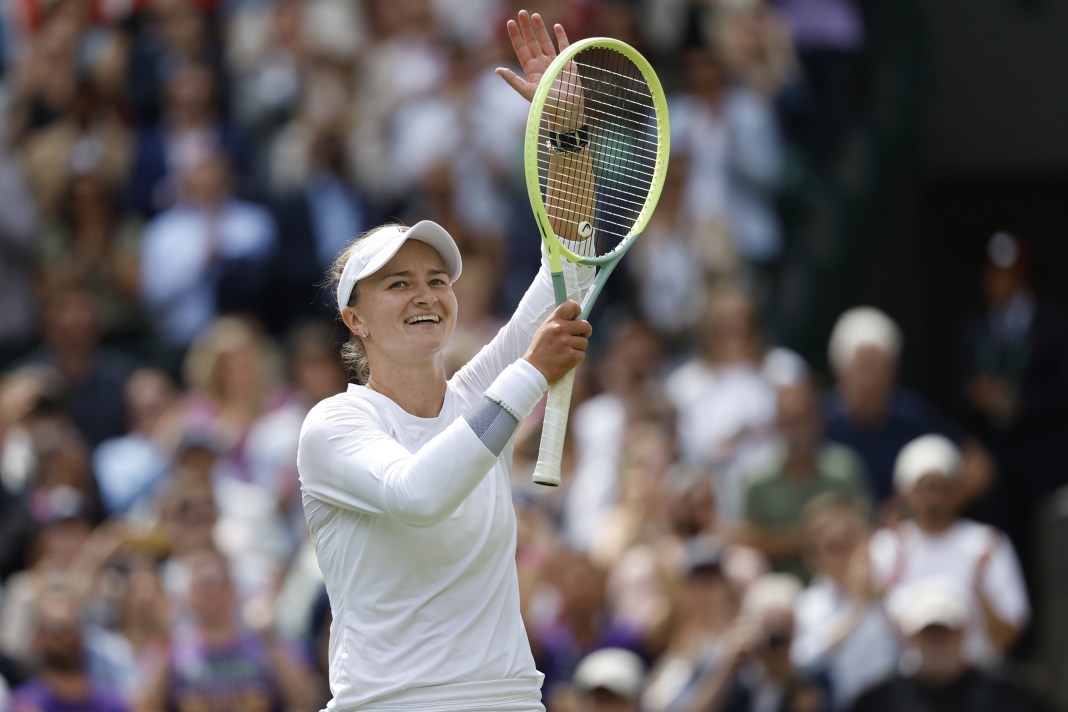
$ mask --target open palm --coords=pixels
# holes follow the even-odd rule
[[[542,17],[537,13],[530,15],[526,10],[520,10],[517,20],[508,20],[507,31],[524,76],[520,77],[510,69],[498,68],[495,72],[528,101],[532,100],[540,80],[558,53],[570,45],[567,36],[562,26],[558,24],[553,27],[556,38],[556,47]]]

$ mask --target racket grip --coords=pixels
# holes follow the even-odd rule
[[[550,387],[544,415],[538,458],[532,479],[534,483],[547,486],[559,486],[561,482],[561,470],[563,449],[568,420],[575,373],[574,369]]]

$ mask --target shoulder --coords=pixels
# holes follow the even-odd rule
[[[908,679],[895,675],[872,685],[859,695],[851,708],[852,712],[879,712],[883,710],[888,712],[905,708],[900,705],[900,696],[906,691],[910,684]]]
[[[306,433],[313,431],[331,431],[337,428],[355,425],[374,425],[380,427],[383,421],[382,414],[370,401],[360,395],[358,391],[348,390],[322,400],[311,408],[304,419],[301,430],[302,441]]]
[[[827,442],[821,450],[819,457],[823,471],[833,479],[840,480],[856,480],[864,470],[863,462],[858,454],[852,448],[833,442]]]
[[[1008,663],[991,672],[983,673],[991,687],[995,689],[1000,702],[1008,709],[1033,710],[1037,712],[1052,712],[1056,709],[1044,695],[1039,692],[1040,688],[1016,665]]]

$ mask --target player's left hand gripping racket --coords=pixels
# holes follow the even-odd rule
[[[669,157],[669,127],[665,94],[649,63],[631,46],[611,38],[590,38],[568,46],[556,57],[540,79],[527,120],[524,158],[528,195],[547,251],[557,304],[569,299],[562,270],[563,260],[598,268],[593,284],[583,300],[580,318],[585,319],[612,271],[646,225],[662,190]],[[539,455],[533,477],[535,483],[557,487],[561,482],[561,461],[574,377],[573,371],[550,388],[543,425]]]

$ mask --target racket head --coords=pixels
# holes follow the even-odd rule
[[[666,95],[649,62],[629,44],[611,38],[595,37],[572,43],[557,56],[541,78],[528,115],[524,147],[524,165],[528,195],[542,238],[553,262],[559,258],[586,265],[600,265],[620,257],[645,227],[657,203],[664,183],[670,152],[669,124]],[[561,112],[578,100],[583,107],[590,170],[563,173],[563,201],[547,205],[551,131]],[[575,186],[593,191],[596,206],[591,220],[565,198]],[[581,235],[587,222],[593,233],[588,239],[563,242],[552,229],[553,221],[576,224]]]

